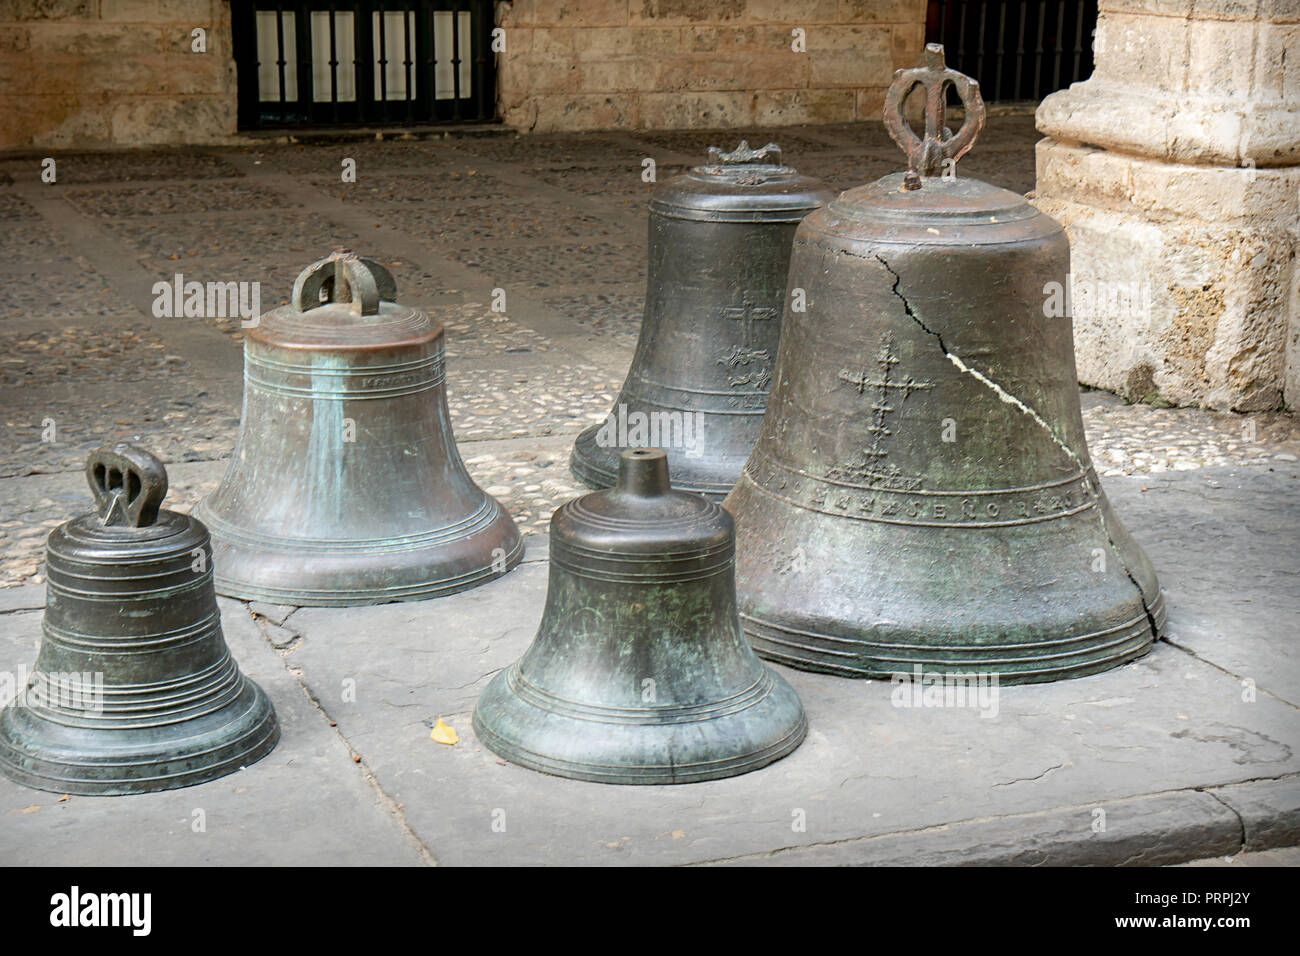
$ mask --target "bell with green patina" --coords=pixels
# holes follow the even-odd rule
[[[0,715],[0,772],[26,786],[70,795],[115,795],[172,789],[206,782],[247,767],[272,751],[280,735],[275,713],[263,690],[242,675],[226,644],[213,588],[209,533],[197,519],[160,508],[167,489],[166,471],[159,460],[141,449],[121,444],[90,454],[86,471],[99,510],[62,524],[49,535],[46,548],[47,593],[41,645],[35,666],[16,699]]]
[[[523,545],[510,515],[472,481],[458,453],[449,418],[446,395],[443,327],[423,312],[397,304],[394,278],[378,263],[342,250],[309,266],[298,276],[290,304],[265,314],[245,334],[244,406],[236,448],[222,484],[194,511],[211,529],[217,561],[216,588],[221,595],[292,605],[358,605],[425,599],[473,587],[503,575],[522,559]]]
[[[544,614],[535,640],[520,660],[495,677],[479,698],[473,717],[473,729],[483,743],[507,760],[543,772],[603,783],[642,784],[686,783],[721,778],[757,769],[795,750],[807,731],[803,709],[793,689],[758,659],[743,634],[735,603],[733,522],[725,510],[701,496],[671,489],[665,452],[656,448],[623,451],[615,488],[571,501],[556,511],[551,521],[549,586]]]
[[[1165,623],[1164,599],[1151,564],[1110,507],[1089,457],[1081,414],[1070,319],[1055,314],[1048,299],[1069,284],[1070,248],[1064,229],[1016,194],[961,175],[956,165],[984,124],[977,83],[944,67],[942,46],[928,46],[926,67],[899,72],[886,100],[885,123],[909,156],[909,170],[848,191],[803,220],[795,237],[788,285],[806,290],[807,311],[786,312],[769,404],[759,438],[726,505],[737,523],[739,603],[747,632],[761,656],[795,666],[858,678],[938,672],[996,675],[1004,682],[1044,681],[1099,672],[1145,654]],[[920,136],[904,120],[903,102],[919,88],[926,93],[926,129]],[[944,96],[954,87],[966,105],[963,125],[955,135],[944,126]]]

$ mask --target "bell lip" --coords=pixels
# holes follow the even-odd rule
[[[632,785],[672,785],[697,783],[737,776],[760,769],[785,757],[798,748],[808,734],[807,714],[795,690],[782,676],[764,665],[773,682],[772,692],[756,704],[726,716],[673,724],[649,723],[632,725],[643,732],[662,732],[666,737],[668,728],[695,728],[697,746],[700,734],[715,730],[720,744],[729,740],[724,728],[729,724],[745,724],[747,717],[751,730],[754,718],[750,711],[771,702],[772,710],[760,718],[774,727],[765,745],[690,764],[640,762],[631,764],[616,758],[627,754],[611,753],[604,760],[576,760],[548,756],[495,732],[481,714],[483,703],[491,695],[500,697],[509,707],[544,715],[549,726],[566,726],[575,739],[588,739],[592,722],[542,710],[504,690],[509,667],[496,674],[477,701],[470,726],[484,747],[510,762],[530,770],[593,783]],[[794,720],[780,711],[789,706],[788,716],[798,713]]]
[[[1063,667],[1010,670],[1003,668],[983,668],[968,664],[948,667],[926,667],[923,661],[909,662],[901,666],[889,666],[882,662],[872,663],[865,661],[859,666],[837,662],[829,657],[795,653],[752,630],[747,621],[745,634],[755,651],[763,660],[811,673],[820,673],[849,679],[890,680],[899,676],[912,677],[916,665],[923,667],[923,673],[968,674],[984,677],[996,677],[999,685],[1013,685],[1054,682],[1099,674],[1142,658],[1154,648],[1155,639],[1148,633],[1145,639],[1122,653],[1098,658]]]
[[[199,739],[187,735],[189,720],[173,725],[178,731],[176,736],[156,741],[151,747],[87,750],[82,756],[90,758],[79,762],[61,761],[55,756],[32,755],[26,767],[21,762],[26,751],[10,740],[9,706],[0,715],[0,773],[19,784],[38,790],[82,796],[121,796],[181,789],[213,781],[247,768],[270,754],[280,742],[281,730],[274,706],[260,685],[240,673],[252,699],[250,707],[227,723],[227,727],[252,714],[252,722],[244,732],[214,747],[202,746],[178,753],[168,749],[180,742],[198,740],[205,744],[218,740],[222,728],[215,728]],[[159,775],[151,772],[161,763],[196,759],[203,754],[237,746],[244,748],[223,756],[214,763],[179,772]],[[111,779],[95,776],[91,770],[107,767],[121,767],[126,774]],[[73,770],[84,767],[84,775],[57,776],[43,770],[57,767]]]
[[[302,567],[311,567],[313,555],[337,560],[341,553],[307,547],[274,552],[247,548],[219,536],[214,539],[214,548],[242,552],[236,559],[214,560],[214,588],[218,595],[242,600],[308,607],[350,607],[421,601],[446,596],[487,584],[507,574],[522,562],[525,544],[510,515],[497,502],[498,516],[475,536],[483,536],[507,523],[512,534],[505,538],[509,543],[501,570],[496,570],[490,552],[486,552],[486,562],[452,575],[441,573],[429,578],[429,572],[440,567],[437,561],[416,561],[390,570],[406,572],[409,579],[406,583],[369,587],[339,584],[331,579],[334,575],[304,576],[292,585],[270,586],[248,577],[230,577],[223,573],[223,567],[268,560],[269,556],[290,553],[300,558]],[[405,552],[417,556],[435,554],[441,549],[436,546],[423,551]]]

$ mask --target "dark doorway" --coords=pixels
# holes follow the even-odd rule
[[[369,0],[350,2],[232,0],[233,52],[238,72],[239,128],[244,129],[303,126],[406,125],[493,120],[495,113],[495,56],[492,52],[493,0]]]
[[[989,102],[1028,100],[1037,101],[1055,91],[1087,78],[1093,72],[1093,37],[1098,15],[1096,0],[977,0],[969,3],[959,0],[930,0],[927,21],[927,41],[944,43],[947,65],[978,80],[983,98]]]

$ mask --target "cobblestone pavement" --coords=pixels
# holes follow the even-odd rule
[[[162,280],[259,281],[265,310],[286,300],[296,273],[340,244],[374,256],[393,269],[402,300],[430,312],[445,325],[451,415],[463,456],[477,481],[511,510],[525,533],[543,532],[554,507],[583,490],[566,466],[575,433],[608,412],[633,354],[644,300],[646,241],[644,159],[653,158],[660,179],[703,159],[708,145],[780,143],[787,162],[841,190],[898,169],[901,157],[876,123],[775,130],[653,132],[531,137],[498,134],[305,145],[274,141],[233,148],[59,154],[55,185],[41,182],[39,159],[0,159],[0,470],[0,587],[41,580],[42,540],[49,529],[89,505],[79,475],[85,453],[105,441],[128,438],[154,450],[169,462],[209,463],[172,487],[168,505],[185,511],[219,482],[237,431],[242,379],[239,318],[155,318],[153,285]],[[1300,468],[1300,427],[1290,414],[1231,415],[1125,405],[1110,395],[1084,394],[1085,417],[1092,456],[1103,475],[1142,474],[1228,464],[1287,469]],[[1032,117],[992,117],[976,154],[963,161],[966,172],[1023,193],[1034,186]],[[340,181],[345,159],[356,161],[356,183]],[[492,308],[497,289],[504,291],[504,312]]]

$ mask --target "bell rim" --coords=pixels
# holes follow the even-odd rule
[[[481,694],[474,710],[471,725],[480,742],[493,753],[520,767],[561,777],[595,783],[631,785],[674,785],[704,782],[737,776],[758,770],[793,753],[806,738],[808,727],[807,715],[793,687],[779,674],[764,665],[773,680],[773,693],[755,704],[725,716],[672,724],[650,723],[626,725],[642,729],[671,727],[716,728],[731,722],[753,721],[751,710],[772,698],[780,697],[767,719],[776,725],[787,724],[775,738],[761,747],[689,764],[671,763],[620,764],[616,761],[569,760],[545,755],[495,731],[481,715],[483,704],[491,695],[527,712],[546,714],[549,721],[573,725],[568,733],[580,735],[589,728],[590,721],[546,711],[504,690],[509,667],[498,673]],[[782,712],[775,708],[792,704],[798,715],[794,720],[782,720]],[[683,773],[683,765],[692,768]]]
[[[515,540],[507,550],[501,571],[494,570],[492,559],[453,576],[440,576],[396,586],[368,587],[321,582],[304,587],[302,583],[284,587],[261,585],[247,578],[229,578],[221,572],[222,562],[215,560],[214,587],[217,595],[247,601],[256,601],[305,607],[350,607],[429,600],[473,589],[506,575],[522,562],[526,544],[507,513],[502,508],[501,515],[510,521]],[[339,553],[301,549],[289,552],[309,565],[312,554],[340,557]],[[420,572],[436,566],[436,563],[410,565]],[[267,551],[250,552],[265,557]],[[239,563],[247,565],[247,554]],[[228,543],[217,537],[218,544]],[[421,554],[418,550],[407,553]],[[429,549],[436,553],[440,548]]]
[[[11,738],[10,707],[0,713],[0,774],[22,785],[43,791],[83,796],[120,796],[182,789],[219,779],[251,766],[271,753],[279,743],[281,732],[278,716],[269,697],[257,682],[240,675],[252,699],[249,707],[220,727],[210,729],[200,739],[180,733],[159,740],[151,747],[122,747],[86,752],[86,756],[116,757],[120,759],[63,761],[51,756],[31,755],[31,762],[52,767],[93,769],[119,767],[128,770],[125,775],[108,779],[92,774],[59,776],[22,766],[18,761],[27,751]],[[160,775],[145,772],[168,762],[196,759],[206,753],[229,748],[240,744],[243,749],[223,756],[212,764]],[[256,714],[246,731],[215,746],[176,752],[166,750],[183,741],[216,738],[224,729],[245,719],[250,714]],[[171,726],[183,731],[187,723],[182,722]]]

